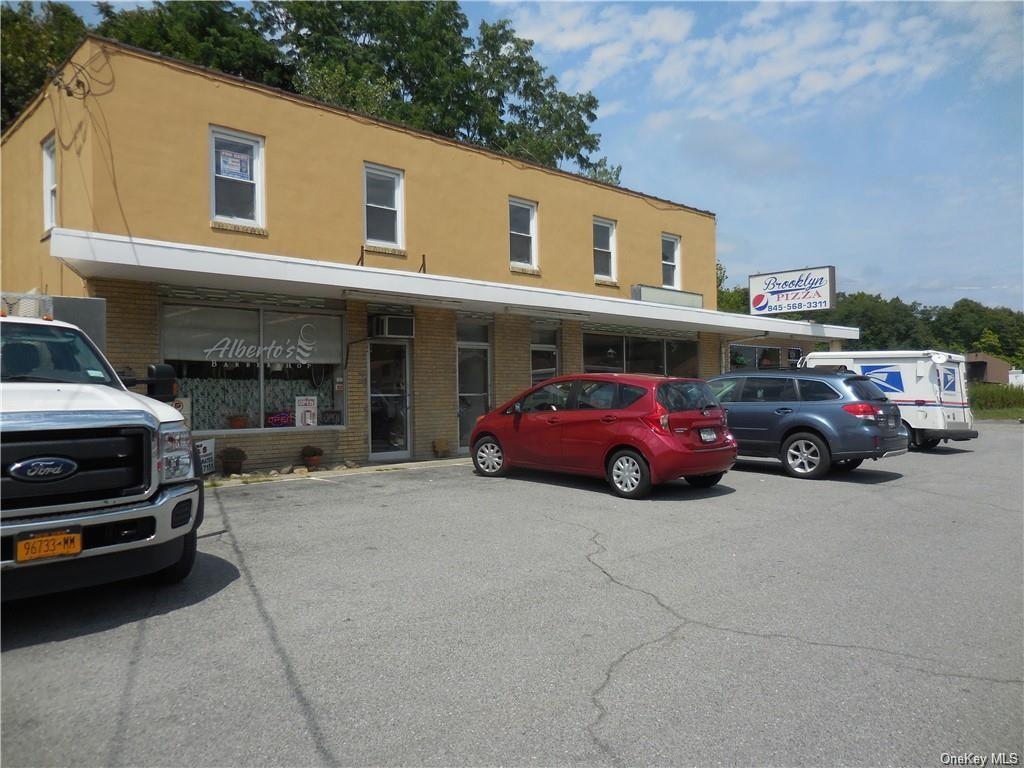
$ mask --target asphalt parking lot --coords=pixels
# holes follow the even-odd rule
[[[618,500],[599,481],[526,473],[491,480],[475,477],[467,463],[239,486],[210,491],[196,570],[186,583],[160,592],[135,582],[3,606],[2,634],[2,758],[5,765],[879,765],[942,766],[944,755],[1022,752],[1022,582],[1024,427],[987,423],[978,442],[887,460],[820,482],[789,480],[775,464],[744,462],[712,490],[671,483],[643,501]]]

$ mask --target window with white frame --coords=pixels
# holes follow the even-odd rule
[[[615,255],[615,222],[595,217],[593,221],[593,253],[595,278],[601,278],[614,281],[616,272]]]
[[[510,264],[532,267],[537,267],[537,251],[536,222],[537,206],[533,203],[521,200],[509,199]]]
[[[403,248],[403,175],[401,171],[367,163],[364,167],[365,214],[365,243],[395,248]]]
[[[213,220],[228,223],[259,227],[264,227],[264,206],[263,139],[258,137],[220,128],[210,128],[211,177],[211,204]]]
[[[43,210],[44,230],[48,231],[56,225],[57,197],[57,183],[55,139],[52,135],[42,144],[43,176]]]
[[[680,238],[674,235],[663,234],[661,238],[662,285],[667,288],[679,289],[680,285],[679,254],[680,246]]]

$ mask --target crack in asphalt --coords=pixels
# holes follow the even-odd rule
[[[311,739],[322,764],[336,767],[341,764],[339,760],[326,745],[325,737],[314,710],[303,689],[290,657],[279,636],[274,621],[265,605],[263,598],[247,565],[237,538],[234,533],[226,509],[217,492],[211,495],[217,505],[223,521],[224,528],[236,557],[238,568],[250,592],[253,596],[257,611],[264,625],[273,648],[280,660],[284,675],[305,721]]]
[[[924,662],[945,663],[942,659],[927,657],[871,646],[818,641],[778,632],[758,632],[717,625],[684,615],[668,604],[655,593],[624,581],[598,562],[594,558],[607,552],[607,548],[599,540],[603,532],[582,524],[553,517],[549,515],[542,515],[547,519],[589,531],[592,535],[588,541],[595,548],[585,554],[585,559],[610,582],[629,591],[644,595],[651,600],[663,611],[675,618],[679,622],[659,637],[645,641],[626,650],[610,663],[606,669],[604,679],[590,694],[591,702],[598,715],[586,728],[591,739],[602,752],[607,755],[615,766],[623,766],[624,762],[607,742],[596,733],[607,716],[609,709],[599,700],[618,669],[632,654],[670,638],[685,626],[692,625],[713,631],[766,640],[787,640],[811,646],[853,651],[862,651]],[[937,677],[957,679],[965,679],[996,684],[1023,684],[1024,680],[995,678],[965,673],[947,673],[916,667],[894,664],[894,668],[910,670]]]
[[[126,734],[135,693],[148,621],[152,616],[158,593],[154,590],[151,595],[144,613],[138,624],[138,629],[128,657],[128,669],[123,693],[120,702],[106,764],[112,766],[120,765],[126,743]]]

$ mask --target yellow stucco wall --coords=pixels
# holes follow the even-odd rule
[[[430,273],[628,298],[632,284],[661,285],[660,235],[664,232],[681,236],[682,289],[704,294],[705,308],[715,308],[715,222],[713,216],[629,192],[612,189],[306,103],[189,68],[160,61],[91,39],[73,58],[86,65],[93,93],[82,102],[50,88],[46,104],[8,133],[3,148],[3,264],[7,291],[36,287],[62,293],[81,292],[81,286],[47,256],[48,243],[41,243],[41,140],[53,129],[55,112],[62,115],[62,196],[61,226],[155,239],[350,263],[357,262],[363,240],[363,163],[372,162],[404,170],[406,257],[367,253],[366,266],[417,270],[425,253]],[[209,129],[211,123],[265,138],[266,235],[216,230],[210,224]],[[507,200],[510,195],[538,202],[539,276],[514,273],[509,270]],[[618,287],[594,285],[591,220],[595,215],[617,221]]]

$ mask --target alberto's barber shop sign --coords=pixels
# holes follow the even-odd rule
[[[767,315],[829,309],[835,306],[836,294],[835,267],[827,266],[783,272],[753,275],[749,277],[750,315]]]

